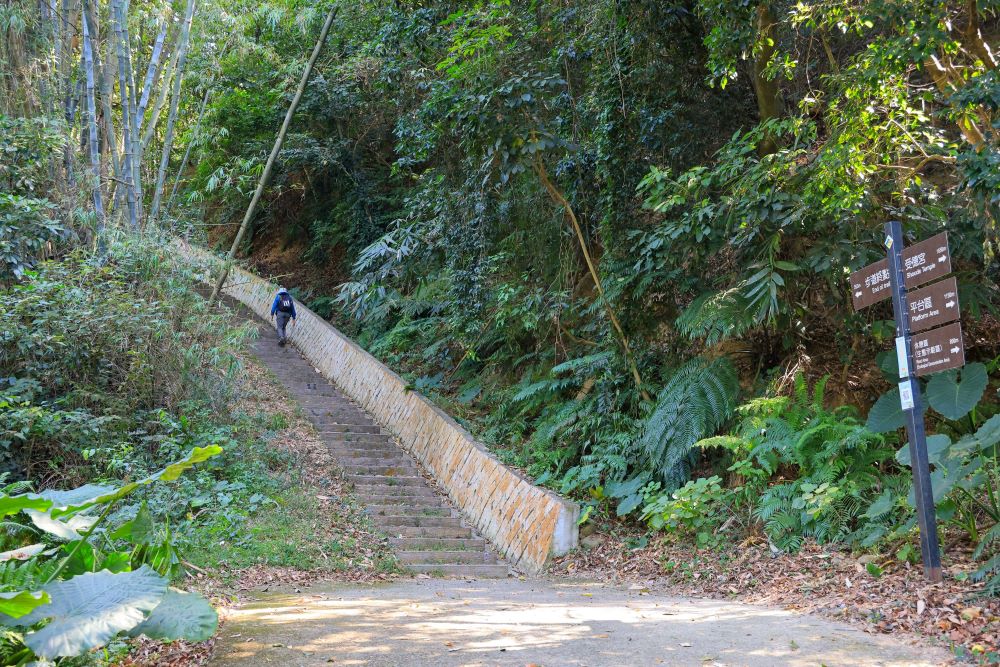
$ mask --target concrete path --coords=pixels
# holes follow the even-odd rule
[[[675,598],[594,584],[565,581],[428,579],[406,581],[376,586],[321,584],[299,594],[263,593],[257,600],[227,614],[213,664],[220,667],[278,665],[285,667],[312,666],[484,667],[488,666],[593,667],[653,666],[661,665],[787,667],[921,667],[947,663],[946,651],[903,645],[899,639],[868,635],[842,624],[786,611],[726,602]]]

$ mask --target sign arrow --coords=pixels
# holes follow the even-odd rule
[[[958,347],[952,347],[950,350],[951,353],[956,354],[960,351],[960,348]]]
[[[944,262],[945,262],[947,258],[945,255],[942,255],[938,257],[938,261],[943,263]]]
[[[860,298],[864,292],[858,291],[855,292],[855,297],[856,297]]]
[[[951,309],[949,308],[953,308],[955,306],[955,302],[953,301],[949,301],[945,303],[945,307]]]

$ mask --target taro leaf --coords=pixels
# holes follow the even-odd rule
[[[143,501],[135,517],[131,520],[125,523],[112,533],[111,537],[115,539],[124,539],[135,545],[150,544],[154,536],[152,515],[149,512],[147,504]]]
[[[642,493],[636,493],[622,499],[617,506],[616,513],[619,517],[624,516],[632,512],[642,504],[644,497]]]
[[[8,551],[0,552],[0,562],[4,562],[12,560],[17,560],[21,561],[30,559],[32,557],[41,553],[46,549],[46,544],[39,543]]]
[[[26,510],[26,514],[30,517],[35,526],[48,533],[64,540],[75,540],[80,539],[81,535],[80,531],[85,531],[96,521],[96,517],[81,515],[73,517],[65,521],[55,519],[48,513],[31,510]]]
[[[870,506],[864,515],[864,517],[872,519],[878,518],[887,514],[893,508],[896,499],[891,490],[886,489]]]
[[[131,569],[131,561],[132,553],[127,551],[120,551],[107,554],[101,564],[101,569],[108,570],[113,573],[117,573],[127,571]]]
[[[936,464],[940,463],[943,454],[947,451],[951,444],[951,440],[947,435],[941,434],[936,434],[927,437],[926,441],[927,445],[928,459],[931,464]],[[898,462],[905,466],[911,466],[911,460],[909,444],[906,444],[898,450],[895,457]]]
[[[43,510],[48,510],[52,505],[51,501],[39,495],[33,494],[24,494],[12,496],[4,495],[0,496],[0,517],[11,515],[26,509]]]
[[[870,410],[867,421],[867,428],[876,433],[885,433],[897,430],[905,425],[906,416],[901,406],[899,388],[896,387],[880,397]]]
[[[18,620],[18,625],[27,627],[47,618],[52,620],[41,630],[24,635],[24,642],[39,658],[48,659],[64,656],[77,656],[105,644],[117,634],[130,630],[143,621],[146,615],[158,605],[167,590],[167,581],[146,566],[135,571],[117,574],[104,571],[83,574],[64,581],[52,582],[44,588],[51,598],[52,603],[41,606]]]
[[[981,449],[986,449],[998,444],[1000,444],[1000,413],[992,417],[983,424],[975,434],[975,438],[979,441]]]
[[[624,516],[630,513],[640,506],[644,498],[641,490],[648,482],[651,475],[648,471],[627,480],[608,483],[605,488],[605,492],[608,497],[621,499],[616,510],[617,516]]]
[[[50,602],[50,598],[47,592],[41,591],[34,592],[28,591],[15,591],[13,592],[0,592],[0,613],[11,619],[16,619],[25,616],[37,607]]]
[[[632,496],[644,487],[648,483],[650,476],[650,472],[644,472],[634,477],[624,481],[609,482],[605,487],[605,494],[610,497],[615,498],[623,498]]]
[[[54,509],[51,514],[56,517],[79,512],[88,509],[93,506],[115,502],[127,496],[140,487],[149,485],[157,481],[176,481],[184,471],[221,453],[224,449],[217,445],[210,445],[205,447],[194,447],[184,459],[171,464],[147,477],[102,494],[86,499],[79,503],[62,508]]]
[[[152,639],[171,641],[182,639],[190,641],[204,641],[213,636],[218,626],[218,615],[209,602],[198,593],[186,592],[171,588],[166,593],[161,602],[152,612],[145,621],[129,631],[129,635],[135,637],[142,634]]]
[[[61,509],[76,504],[84,502],[94,497],[114,491],[115,487],[103,485],[92,484],[88,484],[77,488],[69,490],[48,490],[41,492],[41,496],[52,501],[52,506]]]
[[[985,366],[980,363],[972,363],[961,370],[961,381],[957,380],[957,371],[952,370],[933,375],[927,386],[927,401],[932,408],[948,419],[957,420],[969,413],[979,403],[988,384],[988,376]]]
[[[880,353],[876,357],[876,362],[884,378],[891,384],[896,384],[900,381],[897,354],[895,348],[891,348]]]

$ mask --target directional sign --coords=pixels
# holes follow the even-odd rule
[[[915,365],[915,372],[917,376],[921,376],[963,366],[965,362],[963,336],[960,323],[955,323],[912,336],[911,344]]]
[[[948,245],[947,231],[906,248],[902,252],[906,287],[912,288],[944,276],[951,272],[951,260]],[[850,281],[853,305],[856,311],[878,302],[891,296],[891,289],[888,260],[881,260],[851,274]]]
[[[953,277],[907,294],[907,299],[909,303],[911,330],[915,332],[926,330],[959,319],[959,307],[957,285],[957,280]]]
[[[903,252],[905,279],[904,283],[907,289],[918,286],[947,275],[952,272],[947,232],[943,232],[906,248]]]

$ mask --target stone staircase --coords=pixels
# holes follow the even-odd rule
[[[387,534],[401,564],[416,573],[447,576],[482,577],[506,577],[509,567],[499,562],[484,540],[475,534],[442,494],[432,487],[411,457],[374,423],[369,416],[328,382],[290,345],[283,348],[278,346],[272,329],[262,324],[260,336],[253,344],[253,352],[278,378],[302,409],[354,485],[356,494],[376,524]]]

